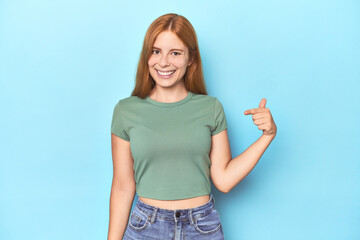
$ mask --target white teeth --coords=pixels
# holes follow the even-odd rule
[[[170,75],[176,71],[174,70],[175,71],[162,72],[157,70],[157,72],[161,75],[165,75],[163,76]]]

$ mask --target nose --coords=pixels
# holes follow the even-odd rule
[[[160,67],[165,67],[169,65],[168,58],[167,60],[167,55],[162,55],[159,62]]]

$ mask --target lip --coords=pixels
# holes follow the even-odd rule
[[[176,69],[168,70],[160,70],[155,68],[155,70],[163,72],[176,71]]]
[[[161,71],[160,69],[160,71],[163,72],[174,71],[174,73],[173,73],[170,75],[160,75],[159,72],[158,73],[159,70],[155,69],[158,77],[164,79],[168,79],[173,77],[176,70]]]

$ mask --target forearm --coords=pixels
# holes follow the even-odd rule
[[[108,240],[122,240],[128,221],[130,215],[131,209],[135,194],[135,191],[123,191],[113,185],[111,189],[110,204],[109,228],[108,236]]]
[[[224,185],[223,183],[224,192],[228,192],[240,182],[244,178],[248,175],[255,166],[275,136],[263,135],[257,140],[242,153],[230,161],[229,162],[225,170],[224,179]]]

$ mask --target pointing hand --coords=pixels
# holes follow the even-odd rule
[[[245,111],[243,114],[248,115],[252,114],[252,119],[253,117],[254,124],[258,126],[259,130],[263,130],[263,134],[265,135],[269,135],[275,137],[277,130],[277,128],[271,114],[269,109],[265,107],[266,103],[266,99],[264,98],[260,101],[259,108],[250,109]]]

